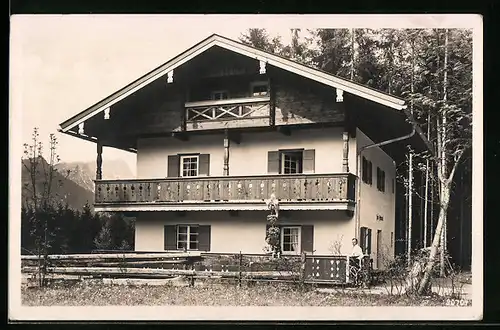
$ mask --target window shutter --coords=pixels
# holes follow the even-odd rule
[[[367,229],[367,249],[366,254],[370,255],[371,253],[371,245],[372,235],[372,231],[371,229]]]
[[[309,150],[304,150],[303,153],[303,173],[314,173],[315,171],[315,152],[314,148]]]
[[[367,181],[367,162],[365,157],[362,157],[362,181],[366,183]]]
[[[360,230],[360,235],[359,244],[364,254],[365,252],[366,254],[366,227],[361,227]]]
[[[164,226],[164,249],[167,250],[176,250],[177,248],[177,229],[175,225],[168,225]]]
[[[280,170],[280,161],[279,152],[277,151],[268,151],[268,173],[271,174],[279,174]]]
[[[211,243],[211,226],[209,225],[205,225],[203,226],[199,226],[198,230],[198,235],[199,245],[198,249],[201,251],[210,251]]]
[[[313,252],[314,233],[314,229],[313,225],[303,225],[301,228],[301,252],[305,252],[308,254],[312,254]]]
[[[376,171],[377,175],[376,173],[377,178],[377,189],[380,190],[380,169],[378,166]]]
[[[373,173],[372,162],[370,161],[368,161],[368,172],[369,184],[371,185],[373,182]]]
[[[209,170],[210,166],[210,154],[200,154],[199,157],[199,175],[202,176],[209,176],[210,172]]]
[[[177,177],[180,175],[179,173],[180,157],[177,155],[171,155],[169,156],[168,157],[168,164],[167,177]]]

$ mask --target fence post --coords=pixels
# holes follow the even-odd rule
[[[242,254],[240,250],[239,254],[239,258],[238,271],[238,286],[241,287],[241,281],[242,269],[241,271],[242,263]]]
[[[302,284],[305,280],[305,276],[306,260],[306,254],[307,253],[303,252],[301,254],[301,259],[300,276],[300,280]]]

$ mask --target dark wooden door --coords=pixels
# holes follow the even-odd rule
[[[376,258],[376,265],[377,269],[381,268],[382,264],[382,232],[381,230],[377,230],[377,234],[376,253],[377,253]]]

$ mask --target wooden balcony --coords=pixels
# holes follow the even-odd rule
[[[96,180],[95,199],[95,211],[120,211],[165,210],[179,211],[192,210],[267,210],[266,202],[273,192],[280,202],[280,209],[287,210],[352,210],[354,205],[355,176],[351,174],[298,174],[294,175],[269,175],[263,176],[174,178],[143,180]]]
[[[256,127],[269,126],[270,122],[270,100],[269,96],[259,96],[257,97],[232,99],[224,100],[214,100],[185,103],[186,119],[186,131],[227,128],[250,127]]]

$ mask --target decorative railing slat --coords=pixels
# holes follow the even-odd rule
[[[232,104],[230,99],[226,104],[212,104],[190,106],[189,103],[185,107],[187,122],[208,121],[239,119],[261,117],[265,117],[269,115],[270,106],[270,102],[268,98],[261,99],[263,100],[256,99],[252,99],[249,101],[245,101],[241,99],[234,100]],[[217,103],[221,101],[214,101],[214,103]]]
[[[302,174],[298,175],[274,175],[239,177],[219,177],[173,178],[150,180],[96,180],[95,204],[112,204],[121,203],[125,204],[144,203],[177,203],[186,202],[209,203],[229,201],[254,202],[266,200],[273,194],[281,201],[292,202],[320,202],[353,201],[354,197],[355,177],[350,174]]]

